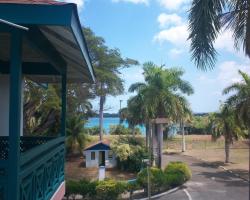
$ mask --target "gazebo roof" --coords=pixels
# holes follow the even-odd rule
[[[100,141],[93,144],[92,144],[84,149],[84,151],[95,150],[108,150],[112,149],[110,147],[110,142],[106,140],[102,141]]]
[[[60,78],[59,74],[67,68],[67,78],[69,82],[93,82],[95,79],[94,71],[91,62],[77,11],[77,7],[75,4],[55,1],[51,0],[0,0],[0,19],[29,28],[29,31],[24,31],[22,60],[23,64],[23,73],[30,77],[34,81],[43,83],[48,82],[58,82]],[[0,73],[6,73],[10,58],[10,33],[5,31],[0,28],[0,66],[5,66],[0,68]]]

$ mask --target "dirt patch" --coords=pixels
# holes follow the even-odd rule
[[[98,177],[98,168],[86,168],[85,166],[85,162],[84,158],[80,155],[74,156],[71,155],[66,158],[65,170],[66,180],[79,180],[83,179],[96,180]],[[107,178],[111,178],[117,180],[126,180],[133,179],[136,177],[136,173],[122,172],[120,170],[113,168],[111,169],[107,169],[106,172],[106,176]]]

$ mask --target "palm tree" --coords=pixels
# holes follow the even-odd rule
[[[105,44],[105,40],[101,37],[97,36],[88,28],[83,28],[84,33],[86,41],[88,46],[89,52],[96,75],[96,80],[95,84],[90,86],[93,90],[95,95],[99,98],[99,129],[100,127],[99,139],[102,140],[103,136],[103,115],[105,102],[108,95],[115,96],[119,95],[123,93],[124,89],[123,81],[120,76],[120,69],[134,65],[138,65],[138,61],[128,58],[123,59],[119,49],[116,48],[112,49]]]
[[[171,68],[167,69],[162,67],[164,66],[159,67],[152,63],[148,62],[143,65],[144,75],[145,82],[139,82],[131,85],[128,92],[137,92],[137,95],[133,98],[141,98],[142,106],[141,108],[142,112],[145,116],[144,122],[149,122],[149,119],[162,118],[167,118],[175,121],[179,120],[181,109],[182,111],[182,103],[184,103],[185,97],[181,94],[185,94],[189,95],[193,93],[193,89],[189,83],[189,82],[182,80],[181,76],[185,73],[180,69],[176,68]],[[161,164],[161,146],[162,142],[159,138],[159,167]],[[160,131],[158,135],[162,135],[162,128],[159,128]]]
[[[142,109],[143,109],[143,104],[141,100],[140,96],[134,96],[136,97],[132,97],[128,100],[127,107],[120,110],[120,122],[127,121],[127,122],[129,126],[132,130],[133,135],[135,138],[135,129],[136,125],[143,125],[145,121],[145,116]]]
[[[185,98],[181,97],[180,97],[178,102],[177,100],[177,108],[180,127],[182,135],[182,152],[185,152],[186,150],[185,133],[185,132],[184,128],[186,123],[190,122],[191,116],[192,116],[192,112],[190,108],[189,104]]]
[[[244,132],[237,122],[236,119],[235,110],[232,109],[229,105],[225,104],[222,108],[220,113],[215,113],[209,117],[212,122],[212,136],[215,140],[221,137],[222,136],[224,136],[225,142],[225,163],[229,163],[230,159],[230,145],[234,142],[232,141],[237,140],[241,137],[244,136]]]
[[[235,108],[237,115],[238,120],[243,122],[245,126],[248,130],[250,136],[250,76],[243,72],[239,70],[239,73],[242,77],[242,82],[232,84],[232,85],[224,89],[223,94],[228,94],[232,92],[235,92],[235,94],[231,96],[227,99],[227,103],[231,106]]]
[[[209,68],[213,68],[215,63],[217,53],[214,47],[214,43],[220,33],[224,29],[231,29],[233,33],[234,43],[236,49],[239,49],[241,45],[245,53],[250,58],[250,4],[249,0],[193,0],[192,3],[189,15],[189,32],[190,30],[189,38],[191,41],[191,46],[192,58],[195,62],[198,68],[205,70]]]
[[[69,151],[74,153],[78,153],[83,148],[86,137],[84,133],[84,127],[85,121],[84,121],[82,116],[78,114],[79,115],[75,115],[68,117],[67,121],[66,132],[67,139],[66,140],[66,145]]]
[[[193,93],[193,89],[189,82],[182,80],[181,77],[184,73],[181,69],[175,68],[164,69],[163,66],[159,67],[150,62],[143,64],[145,83],[139,82],[131,85],[128,92],[137,92],[141,97],[144,104],[145,109],[145,114],[147,114],[148,118],[167,117],[171,118],[176,121],[179,117],[180,103],[177,102],[183,102],[185,98],[182,94],[190,95]]]

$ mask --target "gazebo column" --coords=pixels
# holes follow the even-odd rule
[[[157,129],[158,145],[158,167],[161,168],[162,166],[162,155],[163,151],[162,153],[163,145],[163,125],[161,124],[157,124]]]
[[[61,88],[61,98],[62,102],[61,111],[61,136],[65,136],[66,134],[66,113],[67,107],[66,109],[67,105],[67,76],[65,71],[62,75]]]
[[[22,33],[16,29],[11,32],[11,41],[10,64],[10,93],[9,116],[9,154],[8,158],[9,162],[8,173],[8,199],[15,200],[19,200],[19,172],[20,150],[20,144],[21,122],[21,107],[22,75]]]

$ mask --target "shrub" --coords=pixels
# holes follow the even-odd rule
[[[144,145],[143,140],[140,139],[142,138],[136,138],[129,136],[120,136],[118,140],[116,140],[111,143],[111,147],[117,157],[117,166],[119,169],[134,172],[138,172],[144,166],[142,162],[142,161],[146,156],[146,149]]]
[[[75,199],[75,195],[79,194],[80,189],[80,185],[79,182],[70,180],[68,181],[66,181],[66,190],[65,195],[68,200],[70,196],[71,197],[74,199]]]
[[[170,162],[165,169],[164,172],[166,179],[166,183],[164,184],[167,184],[172,187],[174,187],[182,184],[191,178],[192,174],[191,175],[191,171],[187,164],[186,164],[182,162]]]
[[[127,182],[126,190],[130,193],[130,199],[131,199],[134,192],[135,191],[142,188],[140,186],[137,181],[136,179],[135,181],[133,181]]]
[[[109,130],[111,135],[127,135],[131,134],[131,130],[128,128],[127,128],[123,125],[111,125]]]
[[[80,180],[79,183],[79,188],[78,193],[82,195],[84,199],[85,198],[88,197],[92,197],[96,195],[96,187],[98,183],[97,181],[90,182],[89,180],[83,179],[84,180]]]
[[[91,199],[95,199],[96,193],[96,188],[98,184],[98,181],[91,181],[93,182],[89,182],[88,189],[89,189],[88,194],[88,195],[90,198]]]
[[[140,135],[142,134],[140,128],[136,127],[135,126],[134,130],[130,128],[128,128],[123,125],[119,124],[120,125],[111,125],[109,131],[111,135],[132,135],[134,131],[135,136],[136,135]]]
[[[83,128],[86,130],[84,131],[88,133],[86,134],[93,135],[98,135],[100,132],[100,127],[98,126],[93,126],[95,127]],[[105,129],[103,129],[103,133],[105,134]]]
[[[124,192],[126,189],[126,184],[125,184],[121,182],[117,182],[113,180],[103,180],[105,181],[100,181],[96,187],[96,199],[101,200],[116,200],[120,194]]]
[[[153,193],[161,191],[162,189],[166,189],[165,180],[165,176],[162,170],[157,168],[151,167],[150,170],[150,179],[151,189]],[[138,173],[137,177],[137,181],[140,186],[145,190],[147,190],[148,184],[148,172],[146,167],[145,169],[144,169]]]

